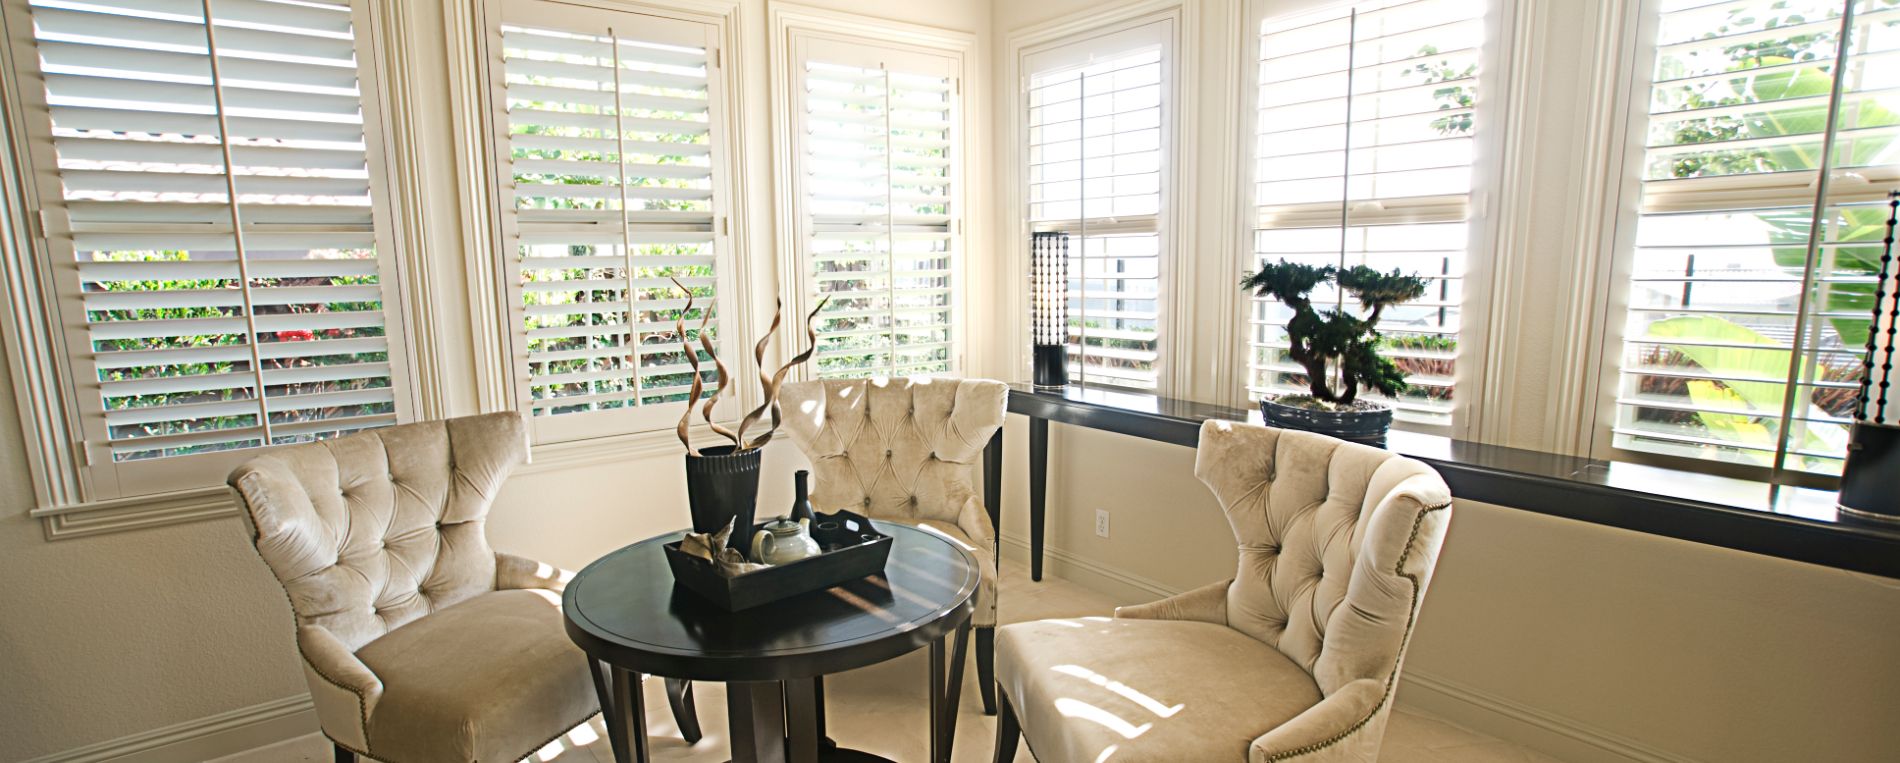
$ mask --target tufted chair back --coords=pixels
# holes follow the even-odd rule
[[[1201,430],[1195,473],[1219,500],[1239,543],[1239,568],[1225,595],[1227,625],[1274,647],[1306,669],[1326,697],[1354,680],[1371,678],[1386,683],[1397,667],[1442,544],[1451,512],[1450,492],[1440,476],[1422,463],[1382,450],[1309,433],[1211,420]]]
[[[788,432],[813,463],[815,482],[811,501],[818,510],[848,509],[872,517],[957,523],[966,504],[976,500],[972,467],[977,457],[1003,422],[1008,386],[988,380],[913,377],[810,381],[785,385],[782,394]]]
[[[298,625],[322,625],[351,651],[414,619],[496,588],[496,556],[485,539],[484,520],[503,482],[527,454],[526,430],[519,415],[511,412],[395,426],[319,442],[268,449],[233,472],[228,482],[241,496],[258,553],[287,591]]]

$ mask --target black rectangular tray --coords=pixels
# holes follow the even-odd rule
[[[877,530],[869,519],[851,512],[842,510],[833,514],[818,514],[814,520],[812,532],[822,551],[819,555],[729,578],[720,575],[711,562],[681,552],[679,540],[664,545],[669,565],[677,584],[719,605],[728,611],[737,611],[882,573],[893,545],[892,537]],[[838,530],[820,530],[820,525],[832,522],[838,523]],[[762,523],[741,536],[749,540]]]

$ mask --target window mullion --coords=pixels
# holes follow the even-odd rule
[[[625,136],[620,39],[612,26],[606,30],[612,50],[613,70],[616,180],[618,189],[620,213],[620,235],[624,263],[623,278],[626,290],[627,357],[631,368],[633,391],[632,406],[642,406],[641,391],[642,385],[641,372],[640,339],[635,278],[635,262],[630,227],[631,222],[627,191],[628,172],[625,151]],[[683,334],[679,339],[684,345],[685,339]]]
[[[892,111],[894,83],[888,66],[880,64],[884,152],[884,181],[886,220],[886,282],[888,323],[886,327],[888,373],[894,376],[898,367],[898,331],[896,281],[898,260],[895,233],[895,205],[894,158],[895,144],[892,119]]]
[[[265,446],[273,443],[271,422],[268,408],[253,293],[244,238],[227,111],[212,12],[211,0],[201,0],[208,61],[226,185],[239,287],[247,334],[246,345],[249,351],[259,423]]]
[[[1840,105],[1846,78],[1843,71],[1851,51],[1851,34],[1857,0],[1846,0],[1840,20],[1834,68],[1821,146],[1820,159],[1805,255],[1801,288],[1796,300],[1794,329],[1777,435],[1771,477],[1778,480],[1785,468],[1792,433],[1794,411],[1797,401],[1805,397],[1798,392],[1803,357],[1809,348],[1810,303],[1815,283],[1821,241],[1826,237],[1823,226],[1829,222],[1828,205],[1834,146],[1837,136]]]

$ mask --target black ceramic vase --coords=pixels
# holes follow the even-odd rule
[[[734,540],[739,541],[749,538],[754,521],[762,460],[762,448],[736,453],[733,445],[703,448],[699,456],[688,454],[684,457],[693,531],[700,533],[717,532],[734,519]]]
[[[1857,422],[1851,430],[1851,440],[1846,458],[1838,501],[1838,506],[1843,516],[1859,520],[1900,526],[1900,428]]]
[[[1260,401],[1264,424],[1273,427],[1312,432],[1375,447],[1385,447],[1393,416],[1393,408],[1383,405],[1367,410],[1329,412],[1304,407],[1280,404],[1269,397]]]

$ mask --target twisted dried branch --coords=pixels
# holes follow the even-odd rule
[[[743,444],[734,431],[714,421],[715,405],[728,389],[730,382],[728,370],[716,353],[710,337],[706,331],[706,326],[711,314],[709,309],[706,319],[702,320],[699,335],[700,343],[715,365],[718,377],[718,386],[714,393],[706,399],[703,405],[702,414],[705,421],[713,432],[732,441],[736,450],[741,449]]]
[[[695,298],[691,290],[684,286],[677,277],[670,278],[678,289],[686,293],[687,299],[685,307],[677,313],[675,322],[676,334],[684,349],[687,361],[692,371],[692,377],[686,410],[677,426],[677,434],[690,456],[701,456],[700,451],[694,447],[689,438],[689,427],[695,401],[699,400],[703,387],[697,354],[687,336],[683,317],[693,308]],[[707,321],[704,315],[700,324],[702,334]],[[723,368],[721,389],[724,388]]]
[[[759,368],[760,382],[766,388],[768,404],[770,399],[770,380],[764,371],[763,359],[770,340],[782,321],[782,300],[775,300],[775,311],[768,329],[755,346],[755,365]],[[739,448],[744,449],[744,434],[751,424],[755,422],[766,406],[761,406],[761,408],[750,413],[741,420],[737,433],[740,443]]]
[[[765,386],[765,402],[760,409],[749,414],[748,419],[757,417],[765,410],[769,409],[773,425],[757,438],[743,447],[749,449],[761,448],[770,441],[782,422],[782,411],[779,400],[780,391],[786,377],[793,368],[809,360],[815,352],[816,346],[815,315],[828,303],[829,298],[825,297],[806,318],[808,348],[780,367]]]

